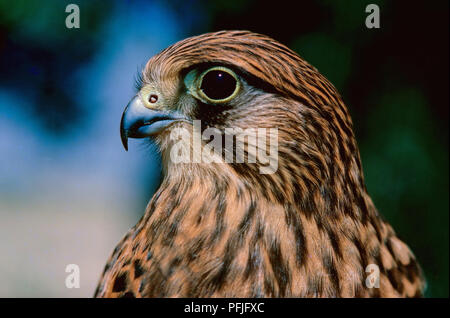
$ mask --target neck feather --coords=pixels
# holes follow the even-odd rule
[[[239,290],[239,295],[254,296],[312,296],[316,293],[331,296],[338,296],[339,291],[354,296],[356,288],[362,291],[364,267],[354,268],[353,264],[361,264],[358,248],[362,250],[364,245],[377,236],[384,236],[388,230],[376,217],[370,217],[375,211],[369,197],[362,192],[361,196],[368,211],[363,212],[356,202],[349,202],[347,207],[343,202],[336,203],[342,206],[342,210],[331,212],[329,204],[323,199],[324,193],[316,192],[309,197],[309,201],[281,201],[274,198],[261,188],[240,175],[229,164],[182,164],[169,168],[159,189],[150,202],[145,215],[134,231],[146,237],[146,248],[159,257],[153,264],[164,277],[166,292],[151,287],[146,293],[150,295],[166,295],[177,286],[182,289],[176,295],[205,296],[234,296],[233,291]],[[368,212],[369,216],[364,226],[362,219],[355,219],[353,215]],[[370,230],[362,240],[360,231],[365,226],[370,226]],[[327,291],[319,290],[321,284],[334,287]],[[177,280],[190,278],[189,283],[181,283]],[[351,279],[344,279],[342,275],[349,275]],[[357,211],[345,211],[346,207]],[[343,272],[338,274],[336,268]]]

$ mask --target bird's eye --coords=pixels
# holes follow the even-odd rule
[[[240,87],[240,83],[236,74],[232,71],[226,68],[222,67],[214,67],[209,69],[202,73],[200,77],[199,94],[209,102],[216,103],[221,103],[226,102],[230,100],[235,97],[238,92]]]

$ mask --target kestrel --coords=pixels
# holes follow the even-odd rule
[[[188,38],[169,47],[150,59],[143,70],[138,92],[125,109],[121,123],[121,137],[126,149],[128,138],[150,138],[160,150],[163,166],[163,181],[151,199],[142,218],[123,238],[112,253],[95,293],[97,297],[422,297],[425,284],[421,270],[412,252],[377,211],[366,189],[359,153],[348,110],[334,86],[312,66],[287,47],[266,36],[245,31],[222,31]],[[222,145],[223,151],[211,151],[211,138],[194,138],[211,128],[223,135],[216,142],[227,140],[227,128],[251,131],[243,142],[233,144],[232,149]],[[263,170],[272,162],[261,160],[267,152],[259,152],[260,138],[252,138],[261,131],[270,132],[265,141],[277,141],[277,150],[268,159],[277,159],[271,171]],[[189,154],[189,160],[174,161],[174,147]],[[180,131],[188,134],[186,138],[174,138]],[[238,154],[244,155],[244,162],[236,161]]]

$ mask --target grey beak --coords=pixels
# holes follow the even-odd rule
[[[140,97],[137,94],[127,105],[122,115],[120,127],[120,132],[122,143],[125,149],[128,150],[128,138],[145,138],[156,134],[161,131],[171,123],[179,119],[184,118],[176,113],[153,109],[145,107]]]

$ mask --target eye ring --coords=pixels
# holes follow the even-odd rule
[[[241,87],[241,83],[237,75],[233,71],[228,68],[221,66],[216,66],[208,69],[201,73],[198,79],[197,84],[197,90],[199,97],[205,100],[209,103],[217,104],[221,103],[225,103],[233,99],[239,92]],[[226,73],[232,77],[235,81],[235,85],[234,89],[227,97],[223,98],[215,99],[210,97],[206,94],[202,88],[204,79],[206,75],[214,71],[220,71]]]

